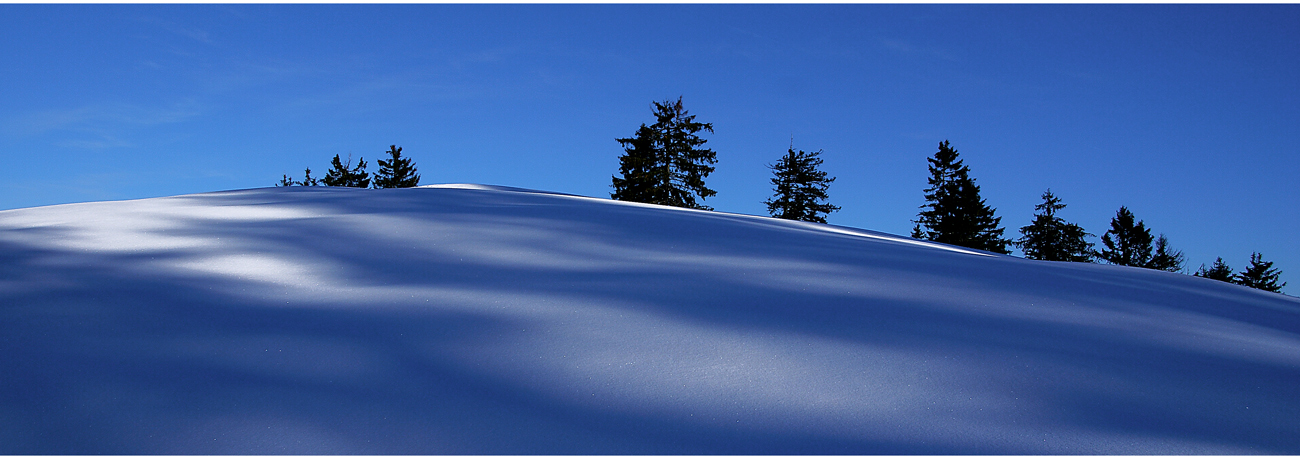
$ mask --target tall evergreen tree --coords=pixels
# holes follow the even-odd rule
[[[1169,247],[1167,237],[1161,233],[1155,242],[1154,252],[1150,260],[1143,267],[1173,272],[1182,272],[1185,259],[1181,251],[1175,250]]]
[[[939,144],[938,150],[932,158],[927,158],[931,175],[928,181],[930,186],[924,191],[927,204],[921,206],[924,210],[919,213],[912,237],[999,253],[1009,253],[1006,247],[1009,241],[1002,237],[1004,229],[999,227],[1001,218],[994,215],[995,209],[988,206],[979,194],[980,188],[969,175],[969,169],[958,157],[958,152],[945,140]]]
[[[613,199],[709,210],[713,209],[696,201],[716,195],[715,191],[705,187],[703,179],[716,169],[710,165],[716,163],[716,152],[700,147],[707,142],[696,134],[701,131],[713,132],[713,124],[694,122],[695,116],[687,113],[680,98],[676,101],[653,102],[653,113],[658,121],[649,127],[643,123],[632,138],[616,139],[623,147],[626,153],[620,158],[620,172],[624,177],[613,176]]]
[[[1111,223],[1111,228],[1102,236],[1102,242],[1105,247],[1101,252],[1095,253],[1097,257],[1115,265],[1140,267],[1175,272],[1183,271],[1185,258],[1181,251],[1170,248],[1166,235],[1160,234],[1158,238],[1153,238],[1150,231],[1142,221],[1137,221],[1131,211],[1122,205]]]
[[[296,185],[296,182],[287,176],[287,174],[282,174],[282,179],[275,185],[278,187],[283,187]]]
[[[402,188],[418,186],[420,177],[416,172],[416,168],[410,159],[401,157],[402,148],[392,145],[387,153],[391,156],[388,161],[382,160],[377,161],[380,167],[374,177],[373,184],[375,188]]]
[[[321,181],[325,186],[369,188],[371,180],[368,173],[365,171],[366,165],[364,158],[360,158],[357,167],[351,167],[351,159],[349,155],[347,163],[341,163],[339,155],[335,155],[331,164],[332,168]]]
[[[1153,237],[1142,221],[1135,222],[1135,217],[1126,207],[1122,206],[1111,221],[1111,228],[1102,237],[1102,242],[1105,248],[1097,254],[1098,257],[1114,265],[1127,266],[1145,266],[1151,259]]]
[[[1195,276],[1232,283],[1234,282],[1232,269],[1224,263],[1221,257],[1217,257],[1213,265],[1208,269],[1202,264],[1200,268],[1194,275]]]
[[[1249,267],[1236,276],[1235,283],[1249,287],[1274,292],[1280,292],[1281,288],[1286,285],[1286,281],[1280,284],[1277,283],[1281,271],[1273,267],[1273,262],[1266,262],[1262,260],[1262,255],[1258,253],[1252,253]]]
[[[667,181],[667,168],[658,167],[658,156],[655,149],[655,132],[649,127],[643,124],[632,138],[616,139],[623,144],[625,153],[620,159],[620,172],[623,178],[613,177],[615,192],[611,194],[612,199],[632,202],[655,203],[667,202],[667,194],[659,184]],[[666,173],[661,177],[657,177],[661,173]]]
[[[1044,202],[1035,206],[1036,213],[1031,224],[1020,228],[1022,238],[1012,242],[1023,250],[1027,259],[1054,261],[1091,262],[1093,257],[1093,244],[1086,241],[1085,237],[1092,236],[1076,224],[1068,223],[1056,216],[1056,212],[1066,207],[1049,189],[1041,196]]]
[[[777,163],[768,165],[775,175],[770,180],[774,188],[775,195],[764,202],[772,217],[821,223],[826,223],[824,216],[839,209],[840,207],[829,204],[827,192],[829,186],[836,177],[827,177],[827,173],[818,169],[823,161],[819,156],[823,151],[809,153],[791,148]]]

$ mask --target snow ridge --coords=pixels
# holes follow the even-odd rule
[[[1189,276],[1124,267],[1031,261],[858,229],[632,203],[501,186],[448,184],[390,190],[307,187],[265,188],[127,201],[72,204],[0,212],[0,369],[5,397],[0,408],[0,454],[1299,454],[1300,442],[1300,299]]]

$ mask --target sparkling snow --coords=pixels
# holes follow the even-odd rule
[[[504,187],[455,184],[392,191],[309,187],[269,188],[129,201],[74,204],[0,212],[0,372],[0,454],[917,454],[1300,454],[1300,299],[1183,275],[1122,267],[1030,261],[857,229],[663,207]]]

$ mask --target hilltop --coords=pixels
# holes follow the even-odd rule
[[[315,187],[268,188],[0,211],[0,394],[0,454],[1175,454],[1300,454],[1300,299],[1191,276],[1135,268],[1026,260],[859,229],[482,185],[440,185],[386,190]]]

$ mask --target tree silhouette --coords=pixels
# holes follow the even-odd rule
[[[680,98],[676,101],[653,102],[653,113],[658,121],[649,127],[643,123],[632,138],[615,139],[623,146],[625,153],[620,158],[620,171],[622,178],[614,175],[612,199],[709,210],[713,209],[697,201],[716,195],[715,191],[706,187],[703,180],[715,169],[710,165],[716,163],[716,152],[700,147],[707,142],[696,134],[701,131],[713,132],[713,124],[694,122],[695,116],[687,113]]]
[[[778,218],[822,223],[826,223],[824,216],[840,208],[827,203],[827,190],[834,177],[828,177],[826,172],[819,170],[822,160],[819,156],[823,151],[808,153],[801,150],[796,151],[791,147],[786,154],[776,163],[768,166],[775,175],[770,180],[774,188],[775,195],[764,202],[771,216]]]

